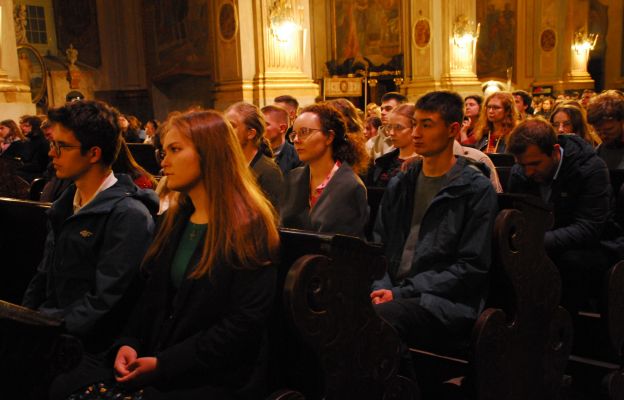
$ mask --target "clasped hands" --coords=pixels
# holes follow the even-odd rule
[[[140,385],[148,383],[155,372],[157,368],[158,361],[156,357],[144,357],[138,358],[137,353],[131,346],[123,346],[119,348],[114,364],[115,378],[118,383],[130,383]]]

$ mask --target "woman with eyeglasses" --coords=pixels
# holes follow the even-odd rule
[[[408,159],[417,156],[411,135],[413,126],[413,115],[416,107],[412,104],[401,104],[392,111],[388,117],[387,131],[393,145],[394,150],[378,158],[374,162],[374,166],[369,170],[366,181],[366,186],[381,187],[386,187],[391,178],[400,172],[401,165]]]
[[[275,294],[276,276],[274,265],[280,243],[275,211],[255,182],[231,125],[217,111],[194,111],[175,116],[167,123],[163,138],[165,156],[162,162],[168,187],[180,196],[162,218],[158,232],[140,267],[147,277],[144,289],[122,335],[104,358],[87,356],[77,369],[57,378],[52,389],[52,399],[66,399],[69,393],[76,392],[68,399],[260,399],[264,395],[267,359],[267,323]]]
[[[264,117],[259,108],[252,104],[244,102],[239,102],[229,106],[225,111],[225,115],[234,129],[244,154],[249,166],[253,172],[260,187],[268,197],[276,209],[280,208],[283,186],[283,177],[281,171],[277,165],[272,159],[273,155],[269,142],[264,136],[266,126]]]
[[[587,121],[585,110],[571,102],[563,102],[558,105],[550,116],[550,122],[556,130],[558,135],[565,134],[575,134],[581,137],[594,147],[597,147],[602,141],[589,125]]]
[[[281,226],[324,233],[337,233],[362,237],[368,217],[368,209],[366,189],[358,174],[367,163],[366,151],[362,142],[348,134],[344,117],[335,107],[327,103],[318,103],[304,108],[294,123],[290,137],[298,154],[299,158],[305,165],[291,171],[285,184],[284,203],[281,210]]]
[[[506,143],[511,132],[519,122],[519,115],[515,105],[515,101],[511,93],[505,92],[494,92],[486,99],[476,126],[475,128],[476,148],[486,153],[506,153]]]
[[[13,120],[4,120],[0,122],[0,158],[7,160],[12,160],[22,164],[28,156],[28,150],[25,143],[25,138],[18,126]]]

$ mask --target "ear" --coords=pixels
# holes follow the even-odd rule
[[[335,138],[335,133],[333,130],[329,130],[326,139],[326,144],[328,145],[332,144]]]
[[[100,162],[102,158],[102,151],[100,147],[96,146],[94,146],[88,150],[86,155],[89,157],[89,161],[91,164],[95,164]]]
[[[461,128],[461,124],[457,122],[453,122],[448,126],[449,132],[449,137],[452,137],[454,140],[460,134]]]
[[[257,132],[255,129],[256,128],[252,128],[247,130],[247,140],[249,141],[253,141],[256,136]]]
[[[561,154],[560,149],[560,145],[558,144],[554,144],[553,149],[553,151],[551,155],[553,157],[558,160]]]
[[[283,134],[288,130],[288,125],[286,124],[281,124],[279,125],[280,133]]]

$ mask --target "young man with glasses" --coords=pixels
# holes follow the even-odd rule
[[[407,170],[390,181],[379,209],[374,234],[375,241],[383,243],[388,264],[387,273],[381,280],[374,282],[371,299],[378,313],[397,330],[406,345],[431,349],[468,338],[473,324],[484,304],[491,258],[491,236],[497,209],[496,194],[488,178],[488,169],[482,164],[453,154],[455,139],[461,128],[464,102],[456,92],[436,91],[424,95],[416,102],[412,135],[415,150],[423,158],[412,163]]]
[[[49,111],[48,118],[53,130],[49,153],[58,178],[74,182],[53,204],[49,212],[49,229],[44,256],[24,295],[23,305],[46,314],[62,318],[67,331],[81,338],[86,348],[91,351],[104,350],[118,334],[125,314],[129,313],[136,290],[131,288],[144,254],[151,241],[154,228],[153,214],[157,212],[159,203],[154,191],[140,189],[134,185],[130,177],[123,174],[113,174],[111,167],[119,152],[121,138],[117,111],[103,103],[92,101],[77,101]]]

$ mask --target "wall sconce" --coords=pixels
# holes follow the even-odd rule
[[[272,4],[269,7],[268,17],[271,31],[276,39],[281,42],[288,42],[297,31],[301,29],[302,23],[302,13],[300,7],[297,6],[297,0],[274,0]]]
[[[480,23],[475,26],[475,22],[469,20],[464,14],[457,16],[457,17],[453,25],[452,31],[453,35],[453,44],[457,47],[463,49],[470,48],[478,40],[480,33]]]
[[[585,54],[594,49],[598,39],[599,35],[597,34],[589,34],[583,30],[579,30],[574,33],[572,48],[576,53],[578,55]]]

